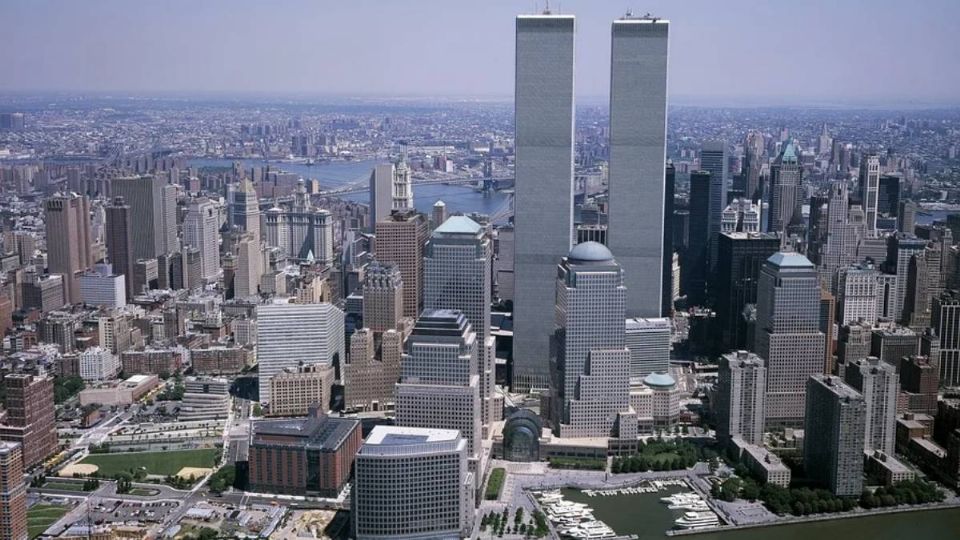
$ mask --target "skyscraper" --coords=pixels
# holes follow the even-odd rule
[[[792,140],[786,143],[783,149],[771,167],[768,231],[785,234],[788,225],[800,206],[799,194],[801,186],[801,169],[795,145]]]
[[[708,236],[707,240],[708,252],[708,266],[710,270],[715,270],[717,263],[718,237],[721,231],[721,220],[723,211],[727,205],[727,192],[729,169],[727,160],[726,143],[722,141],[707,141],[702,145],[700,160],[700,168],[711,173],[710,182],[708,212]]]
[[[58,194],[45,201],[45,217],[48,266],[50,273],[63,275],[67,300],[72,304],[80,302],[79,275],[91,269],[93,264],[93,257],[91,251],[93,240],[90,231],[90,211],[88,198],[72,193],[66,195]]]
[[[372,171],[369,181],[370,209],[370,216],[369,231],[374,232],[376,223],[387,218],[392,210],[392,197],[394,166],[389,163],[382,163],[376,165]]]
[[[863,482],[864,438],[866,418],[866,405],[864,399],[857,391],[835,377],[819,374],[809,377],[806,387],[804,434],[804,465],[807,476],[821,483],[837,496],[857,496],[862,492]]]
[[[53,378],[45,375],[11,373],[4,376],[3,382],[6,392],[5,402],[7,413],[5,423],[0,426],[0,440],[20,443],[23,454],[23,469],[29,469],[41,463],[57,450],[58,438],[55,419]]]
[[[474,500],[474,476],[467,467],[468,443],[457,430],[449,430],[388,426],[375,426],[364,442],[355,460],[355,479],[351,498],[352,506],[353,533],[358,540],[446,538],[469,537],[473,528]]]
[[[105,208],[106,218],[106,244],[108,258],[115,273],[124,275],[126,287],[127,296],[132,298],[134,292],[133,285],[133,270],[134,262],[132,242],[133,238],[130,207],[126,205],[122,197],[115,197],[112,203]]]
[[[574,44],[575,20],[572,15],[521,15],[516,18],[515,134],[515,288],[513,353],[514,367],[513,384],[515,391],[549,387],[549,346],[553,325],[556,265],[570,249],[573,225],[574,68]]]
[[[766,395],[766,370],[763,359],[746,351],[736,351],[722,356],[720,362],[717,393],[718,402],[717,407],[718,424],[717,429],[717,436],[719,440],[726,442],[731,438],[738,437],[751,444],[762,445],[764,428]]]
[[[392,210],[404,210],[414,208],[412,182],[410,169],[406,161],[406,143],[401,141],[401,155],[398,161],[393,165],[392,188]]]
[[[491,241],[484,228],[466,216],[452,216],[434,230],[426,247],[424,262],[424,309],[457,309],[464,313],[477,337],[478,355],[478,374],[480,378],[480,395],[482,403],[482,420],[485,428],[498,417],[494,410],[494,392],[495,376],[494,339],[490,334],[490,315],[492,295],[492,254]]]
[[[396,329],[403,316],[403,284],[398,265],[391,263],[380,263],[374,260],[366,267],[365,280],[362,288],[363,296],[363,325],[375,333],[382,333],[392,329]]]
[[[869,155],[861,158],[858,178],[860,199],[865,211],[866,219],[866,230],[872,232],[876,230],[878,210],[879,182],[880,174],[880,161],[878,156],[874,155]]]
[[[682,292],[687,296],[689,305],[703,305],[705,300],[709,250],[710,220],[710,202],[711,176],[709,172],[703,171],[695,171],[690,174],[690,186],[689,199],[690,217],[688,237],[688,247],[683,265],[682,282]]]
[[[240,239],[237,244],[236,272],[234,278],[234,297],[242,300],[259,294],[259,283],[264,272],[263,261],[263,254],[260,242],[254,239],[253,233],[245,233]],[[194,283],[189,285],[193,287]]]
[[[756,303],[760,273],[765,261],[779,250],[779,239],[776,234],[766,233],[731,232],[719,234],[717,267],[712,276],[711,292],[724,348],[733,349],[752,347],[753,343],[747,343],[747,327],[743,313],[747,305]]]
[[[917,238],[912,234],[898,233],[889,237],[887,241],[887,257],[886,262],[891,272],[896,274],[896,294],[894,308],[894,314],[896,321],[902,321],[904,312],[904,306],[908,284],[910,259],[916,254],[923,254],[928,241]]]
[[[259,242],[261,238],[260,209],[256,190],[253,184],[248,178],[244,178],[239,185],[232,185],[229,194],[229,221],[231,226],[253,234],[255,240]]]
[[[216,205],[208,199],[194,199],[189,202],[183,224],[184,230],[184,245],[196,248],[200,255],[200,271],[201,279],[208,282],[216,280],[220,270],[219,243],[219,220]]]
[[[633,17],[629,15],[613,22],[612,31],[610,97],[609,224],[609,245],[623,267],[627,295],[626,314],[631,317],[659,317],[661,310],[661,273],[663,253],[665,144],[666,139],[668,38],[670,21],[648,17]]]
[[[132,234],[133,259],[152,259],[162,254],[178,251],[176,215],[176,187],[166,184],[162,176],[139,176],[113,179],[111,186],[112,194],[123,198],[125,203],[130,206],[130,214],[143,221],[144,225],[131,228]]]
[[[632,318],[625,321],[625,344],[630,352],[630,365],[629,374],[631,381],[640,382],[643,378],[652,373],[668,373],[671,347],[671,321],[667,318]]]
[[[755,202],[762,201],[764,188],[762,184],[761,171],[763,163],[763,157],[765,142],[762,134],[756,131],[752,131],[747,134],[744,144],[744,154],[743,173],[746,177],[745,194],[749,199]]]
[[[610,436],[620,412],[626,412],[629,407],[629,375],[630,353],[625,344],[625,289],[621,270],[609,249],[595,241],[576,245],[559,266],[556,290],[556,315],[554,375],[551,397],[555,427],[560,437],[599,437]],[[618,378],[609,376],[610,370],[627,376]]]
[[[28,536],[26,503],[27,487],[25,479],[21,444],[12,442],[0,442],[0,539],[7,540],[26,540]]]
[[[825,338],[819,328],[821,291],[815,268],[804,256],[795,253],[781,252],[773,255],[766,261],[761,272],[758,292],[755,352],[767,361],[767,426],[798,426],[802,424],[806,381],[811,375],[823,373]]]
[[[666,166],[665,180],[663,238],[662,247],[661,304],[661,315],[665,317],[672,317],[673,311],[674,289],[679,289],[679,283],[674,283],[673,268],[673,262],[675,251],[673,237],[675,181],[676,177],[674,165],[671,163]]]
[[[473,471],[481,453],[481,401],[479,387],[477,337],[465,315],[459,311],[425,309],[407,340],[407,350],[401,361],[401,378],[396,387],[396,421],[399,426],[459,430],[468,443],[468,453]]]
[[[269,304],[257,306],[257,358],[259,365],[259,376],[260,402],[270,402],[270,379],[289,367],[296,368],[301,365],[313,365],[317,364],[336,367],[338,372],[345,353],[343,312],[329,303],[314,304]]]
[[[949,290],[936,297],[933,304],[931,327],[940,338],[939,347],[939,371],[940,383],[945,386],[953,386],[960,385],[960,294],[954,290]]]
[[[890,456],[894,455],[895,429],[899,383],[897,368],[874,357],[861,359],[846,367],[844,381],[862,394],[865,404],[865,418],[864,451],[871,452],[878,450]]]
[[[375,257],[382,263],[395,263],[399,268],[403,284],[403,316],[416,318],[419,314],[423,284],[423,250],[427,237],[428,227],[424,216],[411,209],[393,211],[388,218],[376,224]]]

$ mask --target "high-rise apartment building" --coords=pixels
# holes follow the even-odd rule
[[[739,437],[752,445],[762,445],[766,410],[766,369],[763,359],[752,353],[745,351],[737,351],[721,356],[717,392],[717,438],[725,442],[734,437]]]
[[[353,536],[358,540],[456,538],[469,537],[473,526],[475,479],[467,464],[469,452],[467,440],[456,430],[387,426],[375,426],[364,442],[355,460],[355,479],[351,495]]]
[[[866,229],[871,232],[877,230],[878,203],[880,175],[880,161],[878,156],[874,155],[869,155],[861,158],[858,180],[859,194],[866,216]]]
[[[865,428],[863,449],[867,452],[880,451],[890,456],[894,455],[895,433],[899,380],[896,367],[873,357],[856,361],[846,367],[844,381],[861,394],[865,403]]]
[[[767,426],[798,426],[802,424],[806,381],[811,375],[823,372],[825,338],[819,328],[821,291],[816,270],[806,257],[792,252],[781,252],[773,255],[765,263],[761,272],[758,292],[755,352],[767,361]]]
[[[339,369],[344,357],[344,316],[341,310],[329,303],[315,304],[270,304],[257,306],[257,358],[259,365],[259,378],[260,400],[268,403],[271,399],[271,378],[280,373],[286,368],[296,368],[302,365],[315,365],[332,366]]]
[[[142,259],[153,259],[160,255],[178,251],[176,212],[176,186],[166,184],[162,176],[138,176],[140,177],[117,178],[112,181],[111,192],[114,196],[121,197],[129,208],[131,219],[137,219],[141,225],[130,227],[132,254],[133,260]]]
[[[594,241],[576,245],[559,266],[556,289],[556,325],[555,336],[557,356],[552,362],[556,371],[552,378],[555,382],[551,397],[555,429],[561,437],[605,437],[611,435],[619,413],[629,409],[629,392],[630,352],[625,343],[625,289],[621,268],[608,248]],[[618,379],[608,374],[622,372],[628,376]]]
[[[661,313],[661,273],[663,253],[662,239],[665,219],[664,211],[667,97],[667,79],[669,20],[648,17],[633,17],[629,15],[612,22],[611,74],[610,85],[609,235],[608,244],[623,267],[627,298],[626,312],[629,317],[659,317]]]
[[[89,202],[86,197],[72,193],[55,195],[44,202],[47,252],[47,260],[49,273],[63,275],[67,302],[72,303],[80,303],[79,276],[93,267],[92,241],[90,225],[90,211]]]
[[[25,540],[29,539],[27,524],[28,523],[26,506],[27,486],[25,478],[22,452],[23,448],[21,444],[13,442],[0,442],[0,540]]]
[[[793,141],[788,141],[779,155],[771,166],[768,227],[767,231],[785,234],[788,226],[795,214],[800,208],[801,170],[798,153]]]
[[[631,381],[640,381],[650,373],[669,373],[669,368],[671,345],[671,331],[672,327],[670,318],[632,318],[625,321],[625,344],[630,352],[630,361],[629,374]]]
[[[55,417],[53,382],[52,376],[11,373],[4,376],[3,382],[6,393],[5,403],[7,414],[5,422],[0,428],[0,440],[20,443],[23,454],[23,469],[29,469],[41,463],[57,450],[58,440]]]
[[[838,378],[827,375],[819,374],[810,377],[806,386],[806,394],[804,432],[804,465],[807,476],[821,483],[837,496],[859,496],[863,487],[864,438],[866,418],[866,404],[862,395]]]
[[[554,320],[555,280],[556,265],[570,249],[573,229],[574,77],[574,44],[575,22],[574,16],[547,14],[521,15],[516,18],[515,113],[515,151],[516,157],[514,291],[513,386],[516,391],[549,388],[549,349]],[[657,175],[663,174],[662,160]]]
[[[712,274],[711,293],[724,349],[735,349],[753,347],[753,343],[747,343],[747,325],[744,310],[748,305],[756,303],[758,286],[761,270],[766,260],[779,251],[780,240],[776,234],[753,232],[729,232],[720,234],[718,240],[718,259],[716,269]]]
[[[465,315],[459,311],[425,309],[407,340],[407,350],[401,361],[401,378],[396,387],[396,425],[414,427],[459,430],[467,441],[470,459],[473,463],[481,453],[481,398],[479,388],[477,337]]]
[[[412,209],[393,211],[387,219],[376,223],[375,257],[380,263],[392,263],[398,266],[403,284],[403,316],[415,318],[419,315],[423,285],[423,251],[428,232],[426,217]]]
[[[184,235],[184,245],[196,248],[200,255],[200,275],[203,280],[208,282],[217,280],[220,269],[219,240],[219,213],[215,204],[208,199],[192,199],[188,206],[183,225]]]
[[[727,195],[729,171],[726,143],[722,141],[707,141],[702,146],[700,156],[700,169],[710,172],[710,183],[708,213],[708,269],[715,270],[717,263],[718,237],[721,231],[722,214],[727,205]]]

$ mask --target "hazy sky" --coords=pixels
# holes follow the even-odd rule
[[[167,0],[0,0],[0,91],[54,90],[112,92],[213,92],[324,95],[513,96],[514,16],[543,6],[543,0],[340,0]],[[604,96],[609,86],[610,22],[631,7],[671,20],[669,83],[673,101],[720,102],[732,99],[803,103],[814,101],[960,103],[960,0],[680,0],[662,1],[553,0],[553,10],[577,15],[577,95]]]

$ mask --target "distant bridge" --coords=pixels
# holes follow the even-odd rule
[[[411,182],[415,185],[434,185],[438,184],[455,185],[478,185],[482,183],[484,189],[493,190],[513,185],[514,177],[493,177],[489,178],[481,177],[453,177],[431,178],[413,177]],[[364,178],[347,184],[342,185],[336,188],[319,192],[319,195],[326,196],[337,196],[369,192],[368,178]]]

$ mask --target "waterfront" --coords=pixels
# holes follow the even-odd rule
[[[764,540],[775,537],[779,540],[807,540],[812,537],[828,539],[841,538],[868,538],[872,540],[900,540],[911,537],[924,540],[955,540],[960,537],[960,508],[872,515],[852,518],[733,530],[700,533],[684,537],[694,540]],[[590,504],[596,518],[606,523],[621,535],[636,534],[640,540],[651,540],[667,538],[666,531],[672,528],[672,522],[678,514],[669,510],[659,500],[666,493],[591,497],[576,489],[563,489],[565,499]]]
[[[232,167],[234,162],[240,162],[245,169],[267,166],[300,175],[305,178],[317,179],[323,188],[333,188],[368,178],[373,168],[379,161],[373,160],[335,161],[318,163],[312,166],[300,163],[290,163],[249,159],[193,159],[188,162],[189,166],[202,167]],[[459,185],[428,184],[430,185],[414,185],[414,205],[420,211],[429,214],[437,200],[443,200],[449,213],[459,212],[466,213],[478,212],[489,215],[498,214],[509,202],[509,195],[500,192],[484,193],[475,191],[472,187]],[[357,202],[368,203],[370,195],[366,192],[344,195],[343,199]]]

